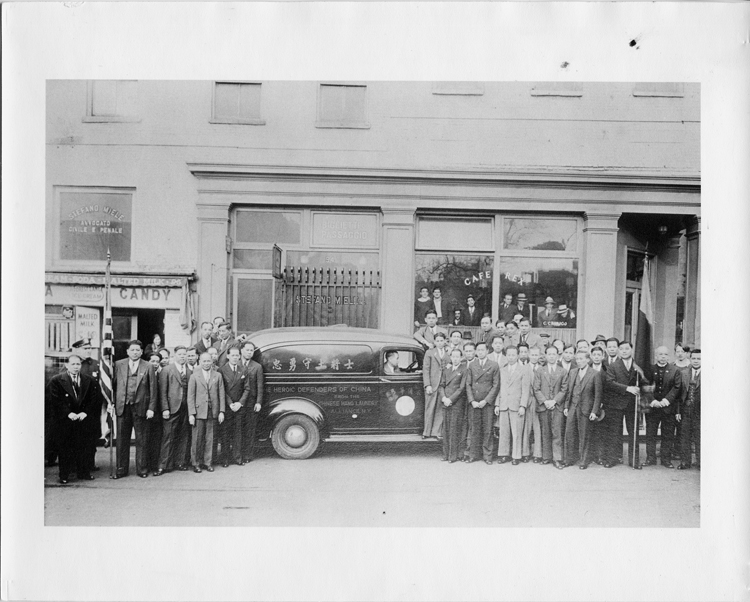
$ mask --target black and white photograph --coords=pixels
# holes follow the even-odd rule
[[[749,293],[745,271],[747,210],[737,205],[746,189],[748,72],[722,28],[736,36],[750,14],[743,8],[679,7],[687,28],[694,33],[715,13],[718,26],[689,49],[665,3],[569,3],[195,3],[193,13],[180,6],[66,2],[56,6],[4,6],[4,122],[22,116],[4,135],[3,343],[8,361],[3,381],[3,599],[368,600],[746,599],[747,485],[744,337],[749,319],[740,309]],[[701,411],[704,345],[708,410]],[[230,565],[215,575],[207,559],[217,556]],[[123,584],[124,570],[142,575]]]

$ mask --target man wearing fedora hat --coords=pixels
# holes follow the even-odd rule
[[[518,313],[518,308],[512,301],[514,296],[510,293],[505,293],[503,297],[503,301],[500,305],[499,310],[500,315],[500,319],[506,322],[513,320],[516,313]]]
[[[555,300],[549,295],[545,300],[544,308],[538,312],[537,321],[537,325],[540,327],[555,327],[550,323],[556,319],[557,311],[555,308]]]
[[[602,348],[606,352],[606,344],[607,338],[600,334],[597,334],[595,340],[591,341],[591,345],[592,349],[597,346]]]
[[[527,295],[522,292],[517,295],[516,307],[517,305],[517,312],[527,319],[531,319],[530,312],[530,308],[528,304]]]

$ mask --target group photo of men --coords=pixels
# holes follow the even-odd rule
[[[436,309],[426,308],[423,322],[413,336],[426,350],[423,373],[425,392],[425,421],[422,437],[442,440],[442,460],[451,463],[459,461],[518,465],[531,462],[563,469],[574,465],[585,471],[593,462],[607,469],[623,462],[634,469],[656,465],[658,459],[663,467],[681,469],[700,468],[700,396],[701,350],[681,344],[657,347],[649,364],[640,366],[634,362],[632,341],[598,335],[591,341],[582,338],[574,344],[554,339],[546,332],[532,333],[529,317],[511,311],[493,324],[489,313],[480,318],[478,334],[440,325]],[[645,459],[642,463],[640,426],[645,419]],[[508,294],[505,301],[517,308]]]
[[[46,388],[45,453],[47,466],[59,465],[59,483],[65,485],[73,475],[80,481],[94,479],[93,473],[101,469],[95,463],[97,445],[103,438],[105,447],[116,446],[116,452],[110,478],[118,479],[128,476],[131,470],[131,435],[135,433],[135,472],[139,477],[160,476],[173,471],[214,472],[214,466],[245,465],[254,459],[257,417],[262,405],[264,380],[261,367],[253,358],[255,346],[243,336],[235,338],[228,323],[218,316],[214,321],[200,324],[200,340],[193,347],[175,346],[171,352],[161,345],[159,334],[145,349],[140,339],[128,342],[125,358],[115,361],[112,376],[112,403],[108,406],[102,395],[99,382],[100,366],[91,356],[91,344],[85,341],[75,343],[60,373],[49,379]],[[114,418],[116,440],[112,438],[111,418]]]

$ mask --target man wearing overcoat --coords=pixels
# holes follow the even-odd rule
[[[256,437],[257,418],[262,406],[264,395],[264,377],[261,365],[252,359],[255,352],[255,345],[249,341],[244,341],[241,348],[241,365],[245,368],[247,384],[249,393],[245,406],[245,410],[242,416],[242,460],[243,464],[253,461]]]
[[[438,401],[442,407],[444,432],[443,441],[443,460],[453,463],[458,460],[464,410],[466,399],[466,384],[468,368],[462,361],[463,355],[460,349],[454,348],[450,353],[450,363],[443,368],[440,384],[438,388]]]

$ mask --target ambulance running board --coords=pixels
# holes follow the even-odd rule
[[[375,443],[379,442],[386,443],[394,443],[437,442],[435,438],[422,439],[421,435],[415,434],[335,434],[324,440],[328,443],[335,443],[339,442],[344,443],[356,442],[371,443]]]

